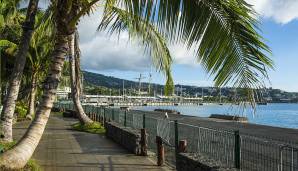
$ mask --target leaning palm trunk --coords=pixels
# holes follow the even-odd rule
[[[93,122],[85,113],[81,104],[80,99],[80,84],[79,74],[81,73],[78,73],[76,67],[80,67],[77,65],[76,66],[77,55],[75,52],[75,34],[71,34],[73,35],[69,36],[69,53],[70,69],[70,73],[71,77],[70,78],[71,82],[71,86],[72,96],[73,102],[76,110],[77,116],[80,122],[85,125],[87,124],[91,124]]]
[[[8,91],[7,95],[6,95],[1,116],[1,123],[2,121],[1,128],[2,126],[1,140],[5,142],[11,142],[13,138],[12,137],[12,130],[13,116],[15,109],[16,101],[18,96],[20,85],[21,80],[23,73],[24,68],[26,61],[26,57],[34,28],[35,17],[38,5],[38,0],[30,0],[29,5],[27,11],[26,19],[23,26],[23,31],[21,40],[19,45],[19,49],[15,59],[13,72],[10,79]]]
[[[43,133],[51,111],[56,94],[56,90],[60,79],[62,67],[63,65],[65,56],[67,52],[67,35],[59,34],[58,32],[56,40],[55,49],[52,55],[52,63],[49,69],[49,73],[43,85],[44,94],[43,94],[40,105],[37,110],[36,115],[30,126],[25,134],[16,146],[4,153],[0,157],[0,169],[8,170],[13,169],[19,169],[23,168],[31,157],[41,138]]]
[[[32,74],[31,83],[31,89],[29,103],[29,107],[28,112],[26,116],[26,118],[30,119],[31,121],[33,117],[35,112],[35,103],[37,88],[37,72],[36,72]]]
[[[73,4],[70,6],[69,1],[61,0],[53,1],[52,2],[57,4],[57,11],[55,14],[56,29],[55,38],[55,45],[54,50],[51,57],[51,64],[49,68],[48,74],[43,84],[43,95],[35,116],[35,117],[27,131],[18,143],[11,149],[0,155],[0,170],[13,170],[20,169],[24,167],[31,157],[41,138],[48,120],[56,95],[58,84],[60,80],[63,65],[68,48],[68,36],[74,33],[75,30],[73,25],[69,25],[69,23],[73,18],[73,9],[77,8],[77,6]]]

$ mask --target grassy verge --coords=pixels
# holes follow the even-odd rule
[[[83,125],[79,122],[80,123],[76,123],[72,125],[72,129],[79,131],[91,133],[98,134],[104,134],[105,132],[105,128],[101,125],[102,124],[98,122],[94,122],[92,123],[87,125]]]
[[[62,116],[63,114],[63,112],[51,112],[52,115],[58,116]]]
[[[41,167],[40,167],[36,161],[37,160],[31,159],[30,159],[24,168],[19,171],[42,171]],[[7,143],[0,143],[0,148],[2,148],[1,151],[2,149],[4,153],[6,151],[13,147],[16,143],[14,140],[13,142]],[[1,167],[0,169],[1,171]]]

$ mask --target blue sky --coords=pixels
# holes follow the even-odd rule
[[[143,80],[148,82],[149,71],[153,74],[152,82],[160,83],[164,83],[164,79],[161,73],[157,73],[151,66],[150,57],[144,54],[142,48],[138,46],[138,42],[129,42],[127,33],[123,33],[119,38],[115,36],[107,37],[105,33],[94,32],[100,20],[101,13],[100,10],[93,15],[82,20],[79,26],[79,30],[81,39],[82,59],[82,68],[91,71],[126,79],[133,80],[141,73],[147,78]],[[273,53],[271,57],[274,61],[275,65],[275,70],[269,71],[270,84],[267,84],[268,87],[279,88],[288,91],[298,91],[298,62],[298,1],[294,0],[245,0],[254,5],[256,10],[260,15],[261,26],[262,34]],[[212,77],[209,77],[196,62],[192,51],[188,51],[182,45],[177,44],[168,46],[174,59],[173,71],[174,81],[177,84],[184,84],[200,86],[213,86]]]

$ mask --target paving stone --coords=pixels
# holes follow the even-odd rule
[[[49,120],[43,136],[33,156],[45,171],[117,171],[148,170],[153,171],[172,170],[167,167],[158,167],[154,161],[146,157],[136,156],[130,153],[122,147],[107,138],[103,135],[93,134],[70,130],[70,125],[78,121],[70,118],[64,118],[57,116],[51,116]],[[15,139],[19,139],[24,133],[30,122],[22,122],[14,125],[14,131]]]

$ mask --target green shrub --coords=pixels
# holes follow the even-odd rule
[[[101,134],[105,133],[105,128],[101,125],[102,124],[98,122],[94,122],[92,123],[87,125],[83,125],[79,122],[80,123],[76,123],[72,125],[72,128],[75,130],[79,131],[92,133],[97,134]]]
[[[40,166],[36,161],[37,160],[31,159],[30,159],[24,169],[21,170],[24,171],[42,171],[41,167]]]
[[[15,110],[16,113],[18,113],[18,118],[26,118],[27,111],[28,109],[27,104],[26,104],[23,102],[17,102]]]
[[[8,150],[13,147],[16,143],[15,141],[6,143],[0,142],[0,146],[1,152],[3,149],[4,152]]]

